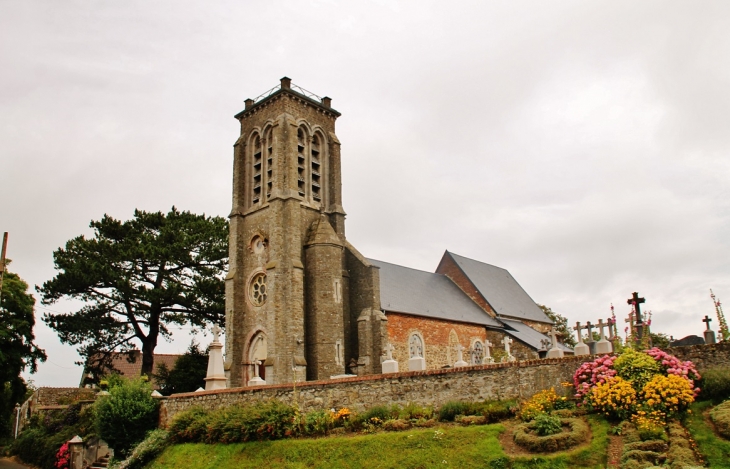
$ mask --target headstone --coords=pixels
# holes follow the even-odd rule
[[[606,339],[604,332],[605,327],[609,325],[605,323],[600,318],[598,323],[600,340],[596,342],[595,349],[595,354],[603,354],[612,353],[613,350],[611,342]]]
[[[255,360],[253,364],[254,372],[254,377],[250,379],[247,383],[248,386],[255,386],[264,385],[267,383],[259,375],[259,367],[261,364],[261,360]]]
[[[511,354],[510,345],[512,343],[512,339],[507,336],[505,336],[502,341],[506,354],[502,359],[502,362],[512,362],[516,361],[516,358]]]
[[[591,356],[592,355],[596,353],[595,348],[596,341],[593,338],[593,326],[590,321],[586,321],[586,325],[584,328],[587,332],[588,333],[587,338],[586,345],[588,345]]]
[[[409,368],[409,371],[422,371],[426,370],[426,364],[425,359],[423,356],[423,343],[421,338],[417,335],[413,334],[409,342],[409,352],[410,356],[408,364]]]
[[[493,364],[494,360],[491,355],[490,347],[494,346],[493,345],[489,340],[485,340],[485,356],[483,360],[483,364]]]
[[[671,342],[670,345],[672,347],[680,346],[701,345],[705,344],[704,339],[696,335],[690,335],[681,339]]]
[[[461,367],[468,366],[468,363],[463,360],[463,353],[464,347],[459,343],[457,343],[454,347],[457,353],[457,360],[454,365],[455,369],[457,367]]]
[[[209,358],[207,372],[205,380],[205,390],[209,390],[226,389],[226,378],[224,368],[224,363],[222,353],[223,344],[219,340],[219,335],[221,331],[220,327],[216,324],[212,329],[213,335],[213,341],[209,347]]]
[[[551,339],[552,345],[551,349],[547,352],[547,358],[564,358],[564,352],[558,347],[557,333],[554,328],[550,330],[549,335]]]
[[[394,347],[391,343],[388,343],[385,348],[386,356],[386,360],[382,364],[382,373],[385,374],[392,373],[396,373],[399,371],[398,362],[394,360],[392,354]]]
[[[710,324],[709,324],[712,320],[706,315],[704,319],[702,321],[706,323],[707,328],[704,332],[704,337],[706,345],[707,344],[715,344],[716,342],[715,332],[710,329]]]
[[[577,335],[578,341],[577,345],[574,347],[574,353],[576,356],[589,355],[590,353],[589,347],[583,342],[582,333],[583,328],[580,322],[576,322],[576,326],[572,329],[577,331]]]

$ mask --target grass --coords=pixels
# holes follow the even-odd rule
[[[708,410],[712,405],[712,401],[701,401],[694,403],[691,407],[692,412],[687,418],[686,425],[692,436],[695,440],[701,453],[711,468],[730,468],[730,442],[716,435],[710,425],[705,421],[704,412]]]
[[[605,467],[605,457],[608,440],[608,424],[599,419],[590,419],[594,438],[589,446],[548,457],[509,458],[504,452],[497,437],[506,429],[502,424],[463,427],[447,426],[398,432],[387,432],[370,435],[342,436],[314,439],[300,439],[242,443],[225,445],[183,444],[169,447],[148,469],[218,469],[261,468],[371,468],[375,469],[396,468],[437,468],[460,467],[527,469],[598,468]]]

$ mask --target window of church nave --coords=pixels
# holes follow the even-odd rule
[[[262,144],[260,136],[256,135],[253,144],[252,167],[252,196],[251,200],[252,205],[258,204],[261,199],[262,171]]]
[[[298,162],[297,160],[298,180],[298,192],[301,197],[306,197],[306,161],[305,152],[306,136],[303,129],[299,127],[297,134],[298,145],[297,150],[297,154]]]
[[[321,190],[320,182],[321,180],[320,175],[321,171],[320,158],[320,137],[316,133],[313,137],[311,147],[311,188],[312,198],[317,201],[321,201]]]
[[[423,357],[423,341],[419,334],[413,333],[409,340],[409,346],[410,358]]]
[[[267,296],[266,273],[260,272],[253,277],[250,284],[249,293],[250,298],[252,303],[256,306],[261,306],[266,302]]]
[[[477,340],[472,346],[471,353],[471,365],[480,365],[483,363],[484,353],[484,347],[481,341]]]
[[[270,128],[266,134],[265,142],[266,150],[266,200],[270,199],[273,185],[273,143],[272,132]]]

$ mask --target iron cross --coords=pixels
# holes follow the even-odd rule
[[[636,311],[636,321],[638,324],[642,324],[642,320],[640,308],[640,304],[645,303],[645,298],[640,298],[637,292],[633,292],[632,298],[628,299],[627,303],[634,306]]]
[[[712,329],[710,329],[710,325],[709,323],[713,320],[706,315],[704,319],[701,321],[706,323],[707,329],[708,331]]]

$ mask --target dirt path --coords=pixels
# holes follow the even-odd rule
[[[31,469],[29,466],[23,465],[11,459],[5,458],[0,458],[0,469]]]

